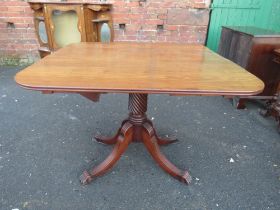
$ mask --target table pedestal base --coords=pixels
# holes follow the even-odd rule
[[[187,184],[191,183],[191,177],[187,171],[183,171],[179,169],[174,165],[162,154],[160,150],[159,145],[167,145],[178,141],[174,139],[162,138],[158,137],[152,123],[146,116],[148,94],[129,94],[129,109],[130,113],[128,119],[124,120],[121,127],[118,131],[116,135],[110,138],[103,137],[97,136],[95,137],[98,142],[106,144],[114,144],[113,150],[109,156],[100,164],[91,170],[89,171],[84,171],[80,178],[81,184],[86,184],[90,183],[93,179],[107,172],[118,161],[121,156],[125,151],[131,142],[142,142],[145,146],[151,155],[161,168],[174,177],[183,182]]]

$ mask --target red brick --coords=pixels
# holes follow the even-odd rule
[[[166,14],[167,13],[167,9],[165,8],[158,7],[160,8],[154,7],[156,8],[153,7],[151,8],[147,8],[147,14],[158,14],[156,15],[161,14]]]
[[[26,23],[16,23],[15,26],[17,28],[29,28],[30,26],[30,24]]]
[[[163,20],[155,19],[147,19],[143,21],[145,22],[143,23],[148,24],[155,24],[153,25],[163,24]]]
[[[193,7],[196,8],[205,8],[206,7],[205,3],[195,3]]]
[[[166,36],[159,36],[158,34],[157,39],[157,41],[160,42],[166,42]]]
[[[131,7],[135,7],[139,6],[139,1],[134,1],[126,3],[127,6]]]
[[[160,19],[167,19],[167,14],[162,14],[157,16],[159,20]]]
[[[17,0],[19,1],[3,1],[1,2],[1,6],[28,6],[30,5],[26,2],[22,1]]]
[[[114,1],[113,7],[118,6],[125,6],[126,5],[125,1],[121,0],[118,0]]]
[[[129,24],[127,25],[126,26],[126,31],[132,31],[136,32],[145,26],[142,26],[134,24]]]
[[[113,19],[124,19],[128,18],[128,14],[122,13],[116,13],[114,14],[113,15]]]
[[[156,30],[152,30],[148,31],[143,31],[142,30],[141,35],[148,36],[155,36],[157,32]]]
[[[129,23],[130,23],[130,20],[127,18],[117,18],[113,19],[114,23],[117,24],[126,23],[124,24]]]
[[[207,10],[187,9],[180,9],[174,8],[176,9],[169,9],[167,23],[171,25],[208,25],[209,19],[209,11]]]
[[[0,6],[0,12],[8,11],[8,7],[6,6]],[[1,14],[1,16],[2,16],[2,15]]]
[[[204,43],[206,37],[209,13],[207,9],[211,0],[150,0],[144,3],[139,4],[139,0],[115,0],[112,11],[114,26],[114,39],[117,41],[132,41],[155,42],[171,42],[194,43]],[[0,0],[0,47],[1,51],[8,55],[16,55],[25,56],[28,54],[31,56],[38,56],[37,49],[38,45],[33,22],[33,12],[30,8],[27,2],[20,0]],[[15,24],[15,29],[7,29],[7,22],[11,22]],[[119,30],[119,23],[126,23],[126,30]],[[165,25],[163,30],[157,31],[157,25],[161,24]]]
[[[25,9],[25,7],[18,6],[14,6],[12,7],[8,7],[8,11],[11,12],[18,12],[26,10]]]
[[[128,14],[130,12],[130,8],[128,7],[113,7],[113,13],[121,13]]]
[[[166,27],[166,30],[174,31],[177,31],[179,27],[175,25],[166,25],[165,29]]]
[[[138,20],[139,19],[143,19],[143,15],[145,14],[131,14],[127,15],[129,19],[134,20],[134,19]]]
[[[142,7],[131,7],[130,10],[131,13],[145,13],[146,12],[146,8]]]
[[[124,36],[125,40],[129,41],[133,41],[137,40],[137,36],[135,35],[136,36],[131,35],[129,36]]]
[[[144,14],[143,18],[146,19],[158,19],[158,14]]]
[[[163,2],[160,6],[164,8],[175,8],[176,6],[176,1],[172,1],[174,2]]]
[[[152,25],[154,24],[150,25],[152,24],[146,24],[142,26],[142,29],[145,30],[156,30],[156,25]]]

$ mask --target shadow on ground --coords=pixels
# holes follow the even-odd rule
[[[93,103],[77,95],[71,94],[61,94],[45,95],[18,87],[12,79],[18,68],[0,67],[0,186],[1,192],[0,209],[72,209],[200,209],[280,209],[280,139],[276,129],[276,123],[270,118],[264,119],[258,113],[258,107],[254,104],[250,104],[250,109],[240,111],[234,109],[229,101],[221,97],[172,97],[165,95],[155,95],[150,97],[149,106],[149,117],[154,119],[155,126],[161,135],[169,134],[177,136],[180,142],[161,149],[180,169],[188,168],[195,181],[189,186],[184,185],[163,172],[154,162],[141,144],[132,144],[116,166],[107,174],[87,186],[81,186],[77,179],[83,170],[100,162],[109,154],[112,147],[98,144],[91,139],[94,133],[113,134],[127,113],[127,94],[105,94],[99,103]]]

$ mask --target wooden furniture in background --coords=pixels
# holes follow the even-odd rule
[[[280,33],[275,32],[253,27],[223,27],[219,47],[218,53],[224,57],[234,62],[244,68],[248,71],[255,75],[259,78],[265,83],[265,87],[263,92],[257,96],[251,97],[238,97],[236,102],[237,108],[245,108],[245,101],[249,98],[270,100],[274,100],[273,99],[277,91],[278,85],[279,80],[278,79],[280,74],[279,67],[276,63],[272,61],[273,55],[274,50],[280,47]]]
[[[264,116],[265,117],[271,116],[275,117],[275,118],[278,123],[278,131],[280,134],[280,75],[279,73],[278,82],[278,87],[277,94],[275,98],[276,101],[272,102],[267,104],[267,106],[265,110],[261,110],[260,114]],[[279,65],[279,67],[278,69],[280,73],[280,49],[277,49],[273,52],[275,52],[275,56],[273,59],[273,61]]]
[[[274,51],[275,56],[273,60],[273,61],[278,64],[280,64],[280,48],[275,50]]]
[[[161,152],[159,146],[175,142],[175,140],[159,138],[152,123],[147,117],[148,94],[202,95],[252,95],[260,93],[265,85],[258,78],[203,46],[198,45],[135,43],[113,43],[109,44],[95,43],[80,43],[70,45],[48,56],[15,75],[15,80],[20,86],[32,90],[55,92],[63,92],[84,94],[113,93],[129,93],[129,113],[128,118],[124,120],[116,135],[112,138],[96,137],[96,141],[107,144],[115,144],[113,151],[101,164],[89,171],[85,171],[80,177],[82,184],[87,184],[110,169],[117,161],[132,141],[144,143],[147,149],[161,168],[174,177],[185,183],[190,183],[191,178],[188,172],[180,170],[167,159]]]
[[[111,14],[111,3],[90,3],[75,1],[68,2],[64,1],[40,1],[34,0],[28,2],[34,11],[34,19],[35,29],[40,46],[39,51],[41,57],[44,57],[54,51],[71,43],[84,42],[107,42],[113,40],[113,24]]]

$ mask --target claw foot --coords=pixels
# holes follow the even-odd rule
[[[86,171],[84,171],[82,175],[80,177],[80,181],[82,185],[84,185],[88,184],[93,180],[89,173]]]
[[[118,134],[116,135],[115,136],[110,138],[99,135],[95,135],[94,137],[97,142],[102,144],[109,145],[116,144],[117,140],[117,138]]]
[[[185,171],[183,176],[181,177],[181,181],[187,184],[188,185],[191,183],[192,179],[192,178],[188,172],[189,171]]]

